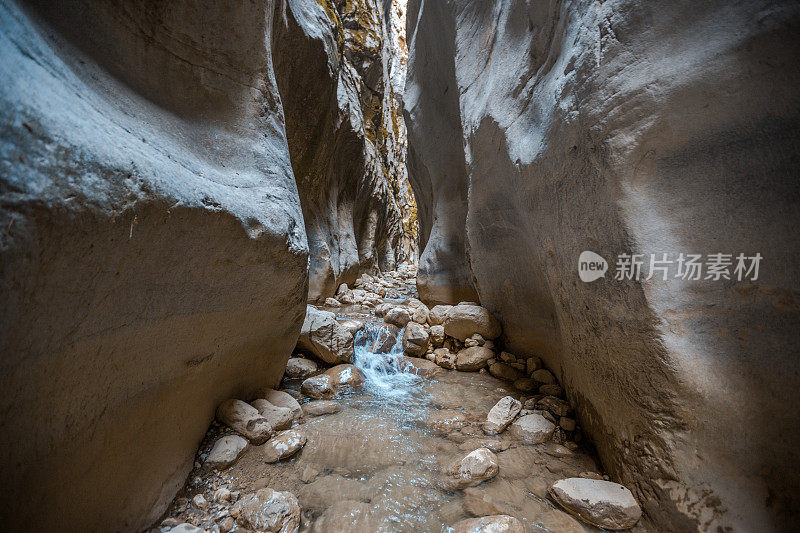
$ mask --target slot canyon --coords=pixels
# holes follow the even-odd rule
[[[787,0],[214,0],[0,0],[0,478],[0,531],[196,533],[479,532],[786,532],[800,529],[800,4]]]

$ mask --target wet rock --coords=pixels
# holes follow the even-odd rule
[[[231,498],[231,491],[225,487],[221,487],[214,492],[212,499],[215,502],[219,503],[223,503],[230,502]]]
[[[538,357],[531,357],[526,360],[526,372],[529,376],[533,374],[536,370],[542,369],[542,360]]]
[[[291,379],[304,379],[310,376],[316,372],[318,368],[316,363],[309,359],[293,357],[287,361],[285,373],[285,377]]]
[[[551,422],[540,415],[536,414],[529,414],[519,418],[511,424],[510,431],[516,436],[529,443],[537,444],[548,441],[552,436],[556,426]]]
[[[526,367],[525,363],[519,362],[515,362],[507,363],[509,366],[517,370],[521,373],[524,374],[526,369]]]
[[[438,348],[433,352],[434,358],[434,363],[443,368],[450,369],[455,369],[456,358],[456,354],[451,353],[447,348]]]
[[[196,494],[192,499],[192,504],[199,509],[204,510],[208,507],[208,503],[203,494]]]
[[[338,501],[326,509],[314,525],[313,533],[353,532],[351,533],[364,532],[375,532],[384,531],[376,520],[372,517],[372,506],[366,503],[355,501]]]
[[[522,407],[521,403],[510,396],[506,396],[501,399],[491,408],[483,425],[484,431],[490,434],[500,433],[507,428],[519,413]]]
[[[237,435],[228,435],[220,438],[216,441],[203,464],[204,470],[219,470],[227,468],[234,464],[244,450],[248,445],[248,441],[242,437]]]
[[[407,309],[400,307],[394,307],[385,313],[384,320],[388,323],[394,325],[401,328],[406,326],[411,320],[411,316]]]
[[[494,357],[494,353],[483,346],[475,346],[477,347],[466,348],[458,352],[456,358],[455,369],[462,371],[476,371],[486,366],[488,360]]]
[[[426,419],[426,425],[434,432],[441,435],[447,434],[452,431],[457,430],[463,427],[467,421],[467,417],[462,413],[454,410],[447,409],[431,412]]]
[[[263,454],[265,462],[269,463],[273,463],[291,456],[295,454],[304,446],[307,441],[305,434],[295,430],[287,430],[279,433],[268,441],[263,447]]]
[[[536,408],[546,410],[550,412],[557,417],[567,416],[570,413],[571,409],[567,402],[558,398],[551,396],[546,396],[540,399],[536,404]]]
[[[433,326],[436,325],[443,325],[446,318],[448,311],[454,306],[446,305],[435,305],[430,311],[428,319],[428,323]]]
[[[181,522],[179,519],[172,517],[167,517],[169,518],[165,518],[160,524],[160,527],[165,528],[173,528],[181,524]]]
[[[223,402],[218,408],[216,412],[216,416],[218,420],[249,440],[252,443],[257,445],[265,442],[273,434],[274,430],[273,426],[265,419],[261,416],[256,408],[238,399],[230,399]]]
[[[268,421],[274,430],[281,430],[290,428],[294,420],[293,411],[289,408],[277,406],[265,399],[256,399],[250,404],[257,409],[260,415]]]
[[[334,307],[334,308],[342,306],[341,302],[336,299],[332,297],[330,297],[325,300],[325,305],[329,307]]]
[[[298,348],[305,353],[310,354],[329,364],[334,364],[342,362],[349,362],[353,352],[353,336],[347,328],[339,324],[335,319],[335,314],[330,312],[320,310],[308,304],[305,318],[297,344]]]
[[[241,526],[259,532],[282,533],[293,533],[298,530],[300,523],[300,507],[296,497],[291,492],[278,492],[266,487],[265,489],[258,490],[255,494],[245,495],[236,506],[238,516],[237,520]]]
[[[398,366],[405,372],[413,374],[425,378],[431,377],[442,370],[434,363],[425,359],[402,357],[398,358]]]
[[[364,376],[358,368],[351,364],[341,364],[331,368],[324,373],[331,377],[331,383],[335,394],[346,391],[353,391],[360,388],[364,381]]]
[[[323,400],[317,400],[306,403],[302,406],[303,412],[306,416],[318,416],[335,413],[341,411],[342,407],[339,403],[333,401]]]
[[[330,399],[335,395],[335,391],[333,381],[330,375],[326,374],[321,375],[308,378],[301,383],[301,393],[309,397],[317,399]]]
[[[523,524],[519,520],[511,516],[505,515],[493,515],[463,520],[453,525],[451,533],[526,533]]]
[[[262,389],[259,393],[258,397],[265,399],[276,406],[288,408],[291,410],[293,419],[297,420],[302,417],[302,410],[300,405],[295,398],[286,392],[269,389]]]
[[[500,361],[504,362],[505,363],[509,363],[516,362],[516,357],[512,354],[508,352],[502,351],[499,357]]]
[[[355,337],[356,333],[364,327],[364,323],[360,321],[356,320],[344,320],[339,322],[340,326],[346,329],[349,333]]]
[[[463,458],[455,461],[447,468],[446,473],[449,477],[448,481],[448,485],[453,488],[463,488],[477,485],[496,476],[499,471],[499,467],[496,455],[487,448],[478,448]]]
[[[514,383],[514,387],[519,390],[524,392],[528,392],[536,390],[538,383],[534,379],[530,378],[523,378],[517,379]]]
[[[429,335],[421,325],[415,322],[409,322],[406,327],[403,339],[403,343],[404,351],[407,355],[415,357],[421,357],[426,353],[429,343]]]
[[[550,489],[548,493],[552,499],[572,514],[593,525],[612,530],[621,530],[633,527],[640,519],[642,512],[631,492],[625,487],[614,482],[582,478],[569,478],[557,481]]]
[[[540,369],[533,372],[531,376],[534,379],[538,382],[546,384],[551,384],[555,383],[555,379],[551,372],[545,369]]]
[[[388,311],[394,308],[395,304],[386,302],[388,303],[383,303],[375,307],[374,312],[376,317],[384,317]]]
[[[462,303],[448,310],[444,321],[445,333],[448,335],[458,339],[464,341],[475,333],[479,333],[484,339],[494,339],[500,336],[502,330],[500,324],[489,311],[484,308],[477,305],[465,304]]]
[[[488,367],[490,374],[499,379],[510,381],[515,381],[522,378],[523,374],[517,370],[506,364],[501,362],[496,362]]]
[[[431,342],[437,347],[441,346],[444,342],[445,336],[444,327],[441,325],[433,325],[430,329]]]

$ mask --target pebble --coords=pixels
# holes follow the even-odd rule
[[[314,417],[338,412],[342,410],[342,405],[334,401],[326,400],[315,400],[307,403],[302,406],[304,415]]]
[[[256,531],[279,532],[285,533],[296,532],[300,525],[300,507],[297,499],[291,492],[279,492],[269,488],[263,488],[254,494],[246,495],[236,506],[239,524],[246,528]]]
[[[294,430],[288,430],[281,432],[266,443],[263,448],[264,460],[268,463],[273,463],[291,456],[295,454],[304,446],[307,441],[307,437],[301,432]]]
[[[451,533],[526,533],[523,524],[517,519],[507,515],[493,515],[463,520],[455,524],[452,529]]]
[[[551,384],[555,383],[555,378],[550,371],[544,369],[540,369],[532,372],[532,378],[541,383],[547,384]]]
[[[292,379],[304,379],[312,375],[319,370],[317,363],[309,359],[293,357],[287,361],[285,373],[285,377]]]
[[[611,530],[620,530],[632,528],[641,518],[642,511],[629,489],[617,483],[579,477],[560,480],[553,484],[548,492],[549,496],[557,503],[573,515],[593,525]]]
[[[229,467],[235,463],[241,454],[248,446],[248,441],[240,436],[236,435],[228,435],[220,438],[215,442],[210,452],[202,465],[205,470],[221,470]]]
[[[495,434],[504,431],[519,413],[522,407],[521,403],[510,396],[505,396],[495,404],[489,412],[483,426],[484,431],[489,434]]]
[[[537,444],[545,442],[551,438],[555,429],[555,425],[540,415],[536,414],[530,414],[521,417],[514,422],[511,426],[511,432],[518,437],[531,444]]]
[[[208,507],[208,503],[203,494],[197,494],[192,498],[192,502],[194,506],[202,510],[204,510]]]
[[[449,486],[453,488],[463,488],[471,486],[475,486],[497,475],[499,471],[499,467],[497,456],[487,448],[478,448],[470,453],[460,460],[457,460],[450,465],[446,472],[450,477],[449,482]]]
[[[229,399],[220,404],[216,412],[217,419],[247,439],[252,443],[258,445],[266,441],[273,433],[274,428],[268,421],[261,416],[256,408],[238,399]]]

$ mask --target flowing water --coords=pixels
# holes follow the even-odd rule
[[[510,385],[487,374],[443,370],[432,377],[423,378],[403,372],[398,360],[402,355],[402,332],[363,312],[339,317],[363,320],[366,326],[356,335],[353,362],[366,377],[362,390],[337,398],[343,410],[333,414],[306,418],[298,428],[308,436],[307,444],[296,456],[276,464],[265,464],[258,446],[250,446],[235,465],[221,474],[196,471],[183,493],[185,497],[176,499],[170,515],[193,520],[213,531],[215,522],[193,516],[187,498],[200,491],[207,494],[222,486],[244,494],[265,487],[295,493],[303,510],[302,531],[328,533],[343,531],[445,532],[457,521],[478,515],[509,514],[523,521],[528,531],[578,532],[599,530],[583,524],[552,506],[546,498],[547,488],[558,479],[576,476],[583,471],[599,471],[593,456],[580,450],[573,452],[553,442],[529,446],[506,432],[496,436],[486,436],[480,427],[491,407],[501,398],[509,394],[519,397]],[[484,445],[496,452],[500,468],[498,476],[473,488],[452,491],[443,484],[443,470],[453,461]],[[285,381],[281,386],[301,400],[299,382]],[[207,451],[220,431],[211,432],[200,452]]]

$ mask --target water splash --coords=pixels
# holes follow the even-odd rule
[[[403,354],[402,340],[404,329],[392,329],[384,323],[366,323],[362,329],[357,332],[354,341],[354,351],[353,364],[361,370],[365,377],[365,386],[370,389],[373,394],[380,397],[394,397],[408,395],[421,381],[419,377],[404,371],[400,362],[400,358]]]

